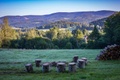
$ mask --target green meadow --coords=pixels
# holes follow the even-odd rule
[[[99,61],[95,60],[95,58],[100,51],[100,49],[74,49],[56,50],[36,50],[12,49],[0,49],[0,80],[120,80],[120,60],[104,61]],[[55,67],[51,67],[51,69],[49,73],[43,73],[40,66],[39,68],[35,67],[35,59],[41,59],[43,63],[45,62],[60,61],[64,61],[71,62],[74,55],[78,55],[80,57],[78,58],[85,57],[88,59],[88,65],[83,69],[78,69],[77,67],[77,71],[73,73],[68,72],[68,67],[66,67],[66,72],[62,73],[60,73],[56,72],[56,68]],[[27,64],[28,63],[32,63],[33,65],[34,72],[32,73],[27,73],[25,70],[25,64]]]

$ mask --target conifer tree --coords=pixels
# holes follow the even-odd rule
[[[92,32],[88,37],[88,39],[94,41],[99,39],[100,38],[100,34],[96,26],[95,26]]]
[[[105,37],[104,38],[107,44],[119,44],[120,46],[120,12],[118,12],[114,14],[107,18],[107,19],[105,23],[105,29],[104,27]]]

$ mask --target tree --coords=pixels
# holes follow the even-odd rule
[[[69,42],[69,39],[65,38],[61,39],[59,39],[53,40],[54,45],[58,46],[60,49],[66,48],[65,47],[67,42]]]
[[[76,38],[72,37],[71,36],[70,41],[72,45],[73,50],[74,49],[78,48],[78,42]]]
[[[75,35],[74,35],[76,39],[83,39],[84,37],[84,36],[81,30],[77,29],[79,30],[76,30]]]
[[[58,27],[54,27],[50,29],[46,34],[47,37],[52,40],[57,39],[57,36],[59,29]]]
[[[67,49],[72,49],[72,45],[71,42],[67,42],[67,43],[64,48]]]
[[[88,36],[89,34],[88,30],[84,29],[83,30],[83,34],[84,36]]]
[[[4,39],[11,39],[9,40],[13,39],[17,39],[17,34],[15,30],[10,27],[8,22],[8,18],[5,17],[3,20],[3,27],[1,28],[1,32],[3,36]]]
[[[95,26],[92,32],[88,37],[89,40],[95,41],[99,39],[100,38],[100,34],[96,26]]]
[[[73,36],[71,32],[72,31],[66,30],[59,30],[58,34],[57,35],[57,39],[69,38]]]
[[[0,48],[2,46],[2,42],[3,36],[1,30],[1,29],[3,26],[4,25],[0,24]]]
[[[0,32],[2,44],[2,47],[6,47],[10,46],[10,40],[17,39],[18,35],[15,30],[10,27],[8,22],[8,18],[6,16],[3,20],[3,24],[1,29]]]
[[[61,39],[65,38],[66,32],[63,30],[59,30],[58,34],[57,35],[57,39]]]
[[[35,29],[31,29],[27,31],[26,36],[27,39],[31,39],[37,37],[38,37],[38,31]]]
[[[68,30],[65,31],[65,36],[66,38],[70,38],[73,37],[72,33]]]
[[[107,18],[106,23],[105,21],[105,26],[104,30],[105,34],[104,38],[107,44],[120,44],[120,12],[118,12],[114,14]]]

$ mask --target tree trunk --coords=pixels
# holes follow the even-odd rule
[[[40,59],[36,59],[35,61],[36,65],[36,67],[40,67],[41,60]]]
[[[29,72],[33,72],[33,69],[32,64],[26,64],[25,67],[26,67],[26,71]]]
[[[65,66],[66,68],[65,63],[57,63],[57,72],[63,72],[66,70]]]
[[[85,61],[85,65],[87,65],[88,61],[87,63],[87,58],[83,57],[84,58],[80,58]]]
[[[73,62],[77,63],[78,57],[77,55],[73,57]]]
[[[75,72],[76,70],[76,63],[72,62],[74,63],[70,63],[68,64],[69,70],[69,72]]]
[[[49,63],[44,63],[42,66],[42,71],[45,72],[49,72],[50,68],[50,67]]]
[[[81,59],[80,58],[77,62],[78,64],[78,68],[85,68],[85,61]]]

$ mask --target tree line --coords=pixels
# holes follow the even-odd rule
[[[94,26],[93,24],[89,24],[84,22],[84,23],[75,22],[61,21],[58,21],[48,24],[37,27],[35,28],[38,29],[49,29],[55,27],[55,26],[59,28],[69,28],[67,29],[72,28],[76,28],[81,30],[85,29],[90,30],[92,30]],[[99,26],[97,26],[101,28],[103,27]]]
[[[119,12],[107,18],[105,24],[104,22],[104,26],[103,30],[98,30],[96,26],[94,28],[92,32],[90,33],[85,29],[82,30],[78,29],[72,31],[72,32],[68,30],[62,30],[59,28],[55,26],[49,29],[49,31],[43,32],[45,31],[40,31],[36,29],[29,29],[25,31],[27,32],[21,32],[23,31],[19,30],[16,31],[9,26],[8,19],[6,18],[4,18],[3,23],[1,26],[0,33],[0,47],[3,48],[11,48],[28,49],[88,49],[86,48],[92,49],[96,49],[103,48],[108,45],[115,44],[116,44],[120,45],[120,22],[120,12]]]

